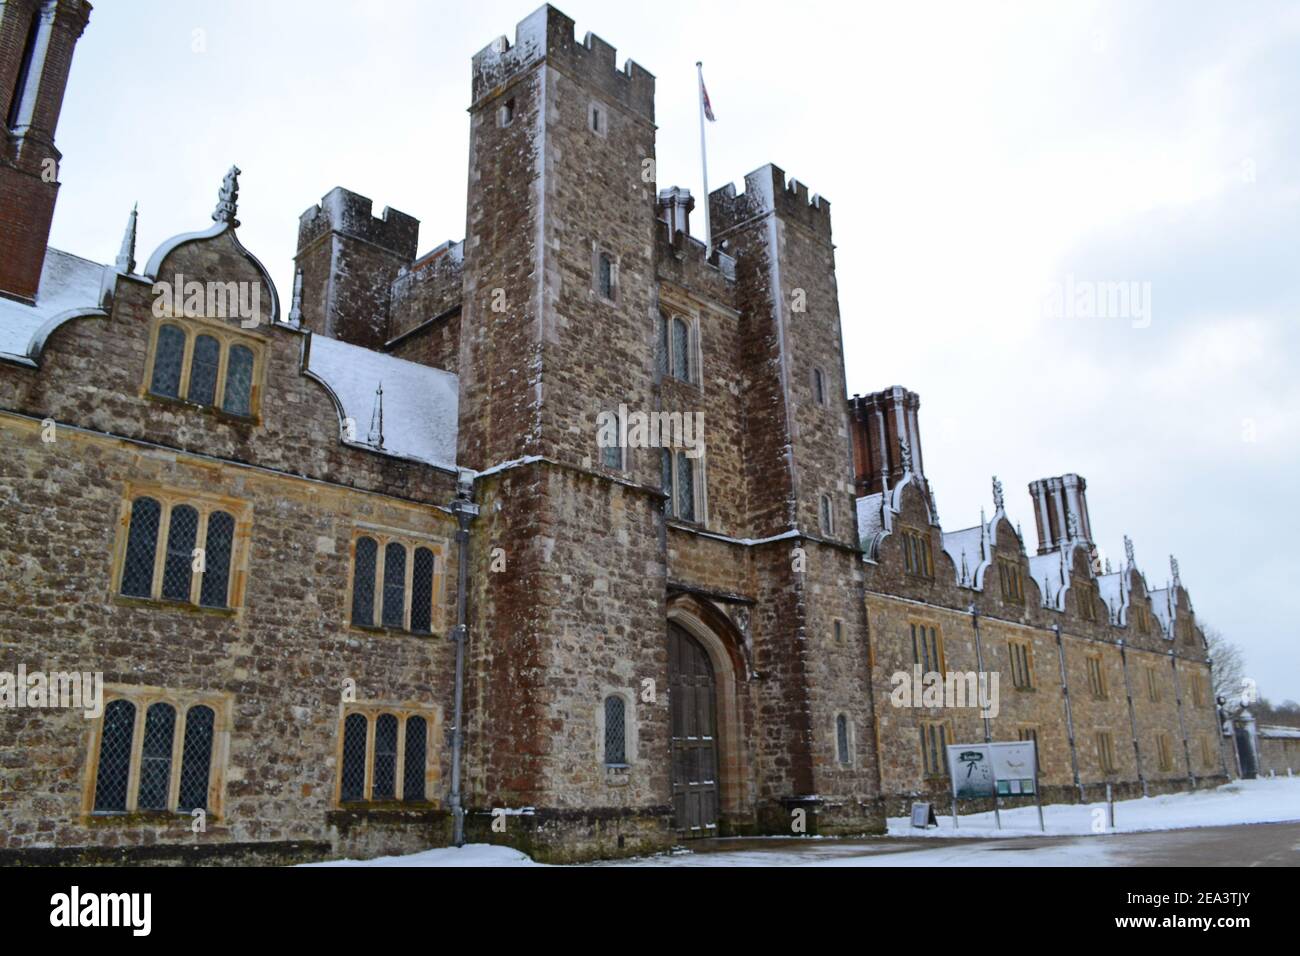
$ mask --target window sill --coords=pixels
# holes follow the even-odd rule
[[[204,405],[184,399],[161,395],[146,390],[143,395],[147,400],[171,407],[187,409],[207,415],[227,424],[246,426],[256,426],[261,424],[260,415],[256,413],[245,416],[228,412],[216,406]]]
[[[189,828],[190,822],[193,818],[191,811],[174,810],[138,810],[134,811],[92,811],[84,816],[84,820],[87,825],[104,827],[128,827],[152,825],[162,825],[166,826],[179,825]],[[220,818],[209,809],[204,809],[208,825]]]
[[[366,625],[353,622],[349,622],[349,629],[371,635],[382,635],[398,637],[411,637],[425,639],[431,639],[440,636],[438,632],[430,631],[414,631],[403,628],[380,625]]]
[[[114,595],[112,601],[119,606],[130,607],[153,608],[163,610],[173,610],[232,618],[236,616],[238,609],[229,607],[215,607],[193,604],[187,601],[180,601],[157,598],[147,598],[118,594]]]

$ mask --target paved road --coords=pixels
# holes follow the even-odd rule
[[[640,865],[733,866],[913,866],[922,865],[1057,866],[1300,866],[1300,822],[1200,828],[1172,831],[1075,837],[958,838],[932,837],[921,838],[885,837],[846,840],[777,838],[700,840],[689,843],[689,852],[637,861]]]

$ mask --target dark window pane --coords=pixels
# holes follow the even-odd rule
[[[384,626],[398,628],[404,627],[406,547],[396,542],[387,544],[385,551],[382,618]]]
[[[107,704],[104,711],[100,744],[94,805],[94,811],[125,811],[135,714],[135,706],[129,701],[118,699]]]
[[[168,324],[161,327],[158,333],[150,391],[155,394],[175,398],[179,398],[179,392],[186,337],[182,329],[176,326]]]
[[[621,697],[612,695],[606,698],[604,706],[605,714],[605,764],[610,765],[622,765],[626,763],[625,700]]]
[[[372,798],[376,800],[395,799],[395,788],[398,724],[397,718],[391,714],[382,714],[377,718],[375,733],[375,750],[372,791]]]
[[[364,800],[366,767],[367,721],[363,714],[350,714],[345,718],[341,778],[340,800],[344,802]]]
[[[151,596],[161,508],[157,500],[143,496],[133,501],[120,592],[125,595],[146,598]]]
[[[598,287],[602,296],[608,299],[613,299],[612,261],[606,253],[600,253],[598,263]]]
[[[658,343],[656,352],[657,370],[661,377],[669,372],[670,366],[669,356],[671,351],[669,337],[669,330],[670,322],[668,318],[659,313],[657,326],[658,336]]]
[[[219,511],[209,515],[205,548],[205,569],[201,583],[200,604],[209,607],[226,607],[227,603],[234,523],[233,517],[227,513]]]
[[[163,810],[167,809],[176,710],[168,703],[156,703],[149,706],[146,714],[142,750],[139,793],[137,807],[142,810]]]
[[[838,758],[841,765],[847,766],[850,762],[847,720],[843,714],[837,717],[837,724],[836,728],[837,736]]]
[[[685,521],[696,521],[694,486],[694,476],[693,463],[684,452],[677,452],[677,459],[678,466],[677,515]]]
[[[251,415],[251,393],[253,373],[253,352],[247,347],[240,345],[233,345],[229,350],[223,407],[224,411],[233,415],[246,416]]]
[[[411,630],[420,633],[429,633],[431,629],[433,589],[433,580],[435,568],[435,556],[430,549],[421,547],[415,550],[413,569],[411,618]]]
[[[178,810],[189,811],[198,808],[206,809],[213,738],[214,712],[209,706],[191,706],[186,715],[178,803]]]
[[[163,572],[162,598],[185,601],[189,599],[193,570],[194,551],[198,524],[198,511],[187,504],[172,508]]]
[[[408,801],[422,801],[426,799],[425,779],[427,758],[427,723],[424,717],[412,716],[406,720],[406,728],[403,782],[403,800]]]
[[[197,404],[212,405],[215,399],[220,352],[219,342],[213,336],[199,335],[196,339],[191,364],[190,382],[188,389],[188,400]]]
[[[374,596],[377,553],[377,544],[373,538],[361,537],[356,542],[353,584],[352,623],[367,626],[374,624]]]

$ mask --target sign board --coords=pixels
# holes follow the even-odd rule
[[[1036,770],[1036,756],[1033,741],[1019,741],[983,744],[951,745],[947,747],[949,766],[955,797],[959,799],[975,799],[1002,796],[1034,795],[1035,791]]]
[[[925,828],[931,825],[938,826],[938,822],[931,804],[927,802],[913,802],[912,807],[911,825],[915,828]]]

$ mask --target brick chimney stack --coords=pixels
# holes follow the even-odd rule
[[[59,151],[55,148],[54,137],[76,44],[88,21],[92,6],[85,0],[0,0],[0,115],[6,123],[0,149],[0,294],[23,301],[36,300],[59,184]]]
[[[881,492],[886,480],[891,488],[899,482],[906,470],[924,480],[924,470],[918,419],[919,395],[898,386],[850,399],[850,411],[856,496],[863,496]]]
[[[1033,503],[1039,543],[1038,555],[1058,550],[1073,540],[1080,540],[1089,545],[1093,544],[1086,498],[1086,479],[1076,474],[1067,474],[1062,476],[1037,480],[1029,485]]]

